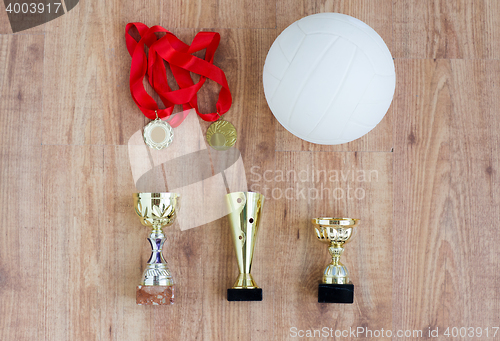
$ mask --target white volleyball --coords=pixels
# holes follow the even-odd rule
[[[391,104],[395,88],[395,68],[391,54],[383,40],[372,28],[358,19],[340,13],[320,13],[300,19],[285,29],[276,39],[268,52],[263,71],[263,82],[266,99],[272,112],[281,125],[297,137],[313,143],[331,145],[349,142],[361,137],[373,129],[383,118]]]

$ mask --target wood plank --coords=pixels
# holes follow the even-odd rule
[[[44,312],[43,304],[39,297],[43,274],[40,267],[40,256],[44,245],[40,243],[40,237],[43,233],[43,222],[42,208],[40,163],[41,159],[41,146],[1,146],[0,151],[0,204],[0,224],[1,228],[0,249],[0,311],[0,340],[20,340],[37,339],[39,334],[38,316]]]
[[[231,287],[237,275],[237,268],[227,218],[223,217],[211,223],[186,231],[171,230],[172,238],[168,251],[171,267],[175,269],[179,288],[178,300],[174,307],[160,311],[155,317],[157,335],[161,338],[173,337],[186,338],[203,333],[205,339],[214,340],[244,338],[272,338],[273,304],[273,269],[264,266],[266,259],[272,256],[274,239],[273,232],[272,214],[268,214],[259,234],[254,269],[259,284],[264,290],[266,298],[264,302],[226,302],[226,289]],[[274,119],[265,112],[266,102],[260,89],[261,77],[253,77],[253,69],[262,68],[265,56],[262,52],[269,48],[271,42],[268,35],[262,30],[220,30],[222,40],[214,64],[225,70],[234,100],[231,110],[225,115],[225,119],[235,125],[239,136],[236,146],[241,151],[248,182],[251,167],[257,166],[263,169],[274,168],[274,158],[270,153],[275,149],[274,128]],[[202,112],[214,111],[218,88],[208,83],[202,90],[199,97],[200,108]],[[185,42],[191,41],[196,32],[192,30],[175,30],[176,35]],[[200,121],[204,131],[210,123]],[[254,323],[246,323],[250,315]],[[271,209],[271,204],[266,203],[266,210]],[[172,322],[165,326],[165,318]],[[187,215],[195,213],[182,211]]]
[[[44,310],[39,320],[42,337],[48,339],[74,339],[79,338],[98,339],[100,322],[99,295],[102,277],[99,271],[100,251],[103,241],[99,238],[102,227],[101,215],[105,214],[103,210],[103,149],[98,147],[45,146],[42,150],[42,161],[43,233],[41,237],[42,249],[41,261],[43,302]]]
[[[136,191],[130,168],[127,146],[105,146],[104,151],[104,176],[105,182],[102,195],[104,211],[100,218],[102,228],[99,229],[100,249],[100,261],[96,270],[100,272],[101,281],[99,290],[100,314],[99,336],[101,340],[120,340],[129,339],[154,340],[154,307],[136,305],[136,287],[140,282],[141,276],[151,251],[146,239],[148,235],[148,229],[141,224],[134,211],[132,194]],[[165,255],[170,261],[168,244]]]
[[[6,11],[2,10],[0,12],[0,34],[10,34],[12,33],[12,29],[10,25],[9,19]]]
[[[89,12],[89,7],[82,3],[57,21],[53,21],[46,24],[46,52],[44,62],[44,98],[51,99],[46,101],[43,112],[42,127],[43,131],[42,142],[45,145],[91,144],[91,125],[92,117],[101,109],[100,105],[96,77],[97,66],[101,61],[103,54],[96,54],[96,41],[94,37],[99,29],[100,14]]]
[[[496,223],[500,213],[497,187],[499,163],[498,150],[499,141],[498,130],[500,123],[497,113],[499,102],[500,61],[471,61],[457,60],[451,62],[454,88],[452,92],[453,106],[451,126],[453,133],[451,143],[451,182],[450,195],[453,212],[451,223],[447,225],[446,234],[449,241],[449,256],[446,263],[446,294],[445,313],[450,325],[493,326],[497,322],[495,318],[500,306],[500,296],[498,289],[500,264],[496,255],[500,252],[500,248],[496,242],[500,235]]]
[[[252,168],[260,172],[275,169],[275,156],[274,152],[276,148],[275,131],[276,122],[273,116],[269,115],[262,88],[262,73],[255,70],[262,70],[266,54],[272,43],[273,30],[228,30],[228,40],[220,52],[220,56],[230,56],[225,62],[225,70],[234,95],[234,102],[228,118],[235,126],[238,132],[238,140],[236,146],[241,152],[249,190],[262,193],[262,189],[252,187],[255,185],[265,185],[264,181],[251,181]],[[265,197],[262,220],[257,240],[252,269],[252,273],[259,286],[263,289],[263,302],[226,302],[227,289],[233,285],[238,273],[236,260],[227,218],[223,218],[222,230],[224,234],[222,241],[225,252],[222,264],[225,268],[225,276],[222,280],[223,299],[221,324],[223,338],[229,340],[243,339],[272,340],[274,325],[273,299],[275,290],[275,269],[271,266],[274,255],[275,232],[278,227],[275,225],[274,202]]]
[[[79,146],[44,146],[42,154],[42,173],[44,216],[44,228],[42,238],[41,270],[43,275],[42,292],[43,314],[39,316],[40,336],[49,339],[101,339],[116,340],[131,337],[153,340],[153,310],[135,305],[135,288],[141,276],[141,264],[146,262],[148,255],[143,244],[137,242],[139,236],[145,234],[134,214],[132,202],[133,185],[127,159],[127,148]],[[66,167],[60,167],[61,161]]]
[[[498,247],[494,242],[498,233],[488,218],[481,226],[481,234],[474,230],[478,217],[497,217],[499,213],[496,195],[492,189],[498,179],[496,175],[498,139],[495,134],[499,123],[493,108],[498,105],[498,61],[399,61],[398,65],[404,77],[397,101],[398,111],[405,112],[415,110],[417,114],[410,118],[401,117],[396,126],[398,133],[395,167],[396,181],[395,202],[401,203],[395,213],[395,221],[400,222],[397,242],[397,257],[404,261],[396,264],[394,278],[398,284],[394,309],[398,324],[424,329],[430,328],[444,330],[449,326],[477,326],[496,323],[490,317],[499,308],[499,296],[496,291],[498,260],[493,255],[498,253]],[[413,92],[412,97],[402,95]],[[414,264],[411,269],[404,264]],[[484,267],[490,269],[484,273]]]
[[[237,1],[222,0],[218,1],[212,0],[206,1],[194,0],[184,1],[176,0],[174,1],[162,1],[161,14],[162,12],[161,24],[167,28],[272,28],[276,28],[276,1],[253,0]]]
[[[41,118],[43,103],[42,89],[44,76],[43,69],[44,47],[44,35],[0,35],[0,42],[0,85],[0,113],[0,145],[41,145]]]
[[[202,0],[168,0],[161,2],[161,20],[160,24],[166,28],[170,29],[175,28],[193,28],[216,27],[221,27],[218,23],[218,2],[215,0],[210,0],[206,1]]]
[[[97,65],[96,85],[100,98],[100,109],[92,115],[91,130],[91,144],[126,145],[130,137],[149,120],[145,118],[133,100],[130,94],[129,82],[131,59],[126,48],[125,37],[125,25],[130,22],[141,22],[149,26],[157,25],[160,21],[161,15],[159,9],[161,5],[160,0],[124,2],[116,0],[103,2],[105,15],[100,16],[100,27],[95,38],[99,45],[94,48],[98,51],[102,51],[103,56]],[[116,18],[110,22],[109,18]]]
[[[499,106],[500,2],[495,0],[321,0],[239,1],[142,1],[126,3],[116,1],[82,2],[63,17],[19,34],[0,35],[0,206],[0,302],[0,340],[46,339],[63,340],[95,339],[104,340],[140,339],[279,340],[291,338],[291,327],[304,330],[326,326],[337,331],[360,326],[375,330],[417,329],[424,332],[438,327],[441,335],[448,326],[477,326],[495,327],[500,309],[498,243],[499,193]],[[214,62],[226,72],[235,103],[225,118],[236,126],[245,175],[251,190],[263,192],[266,198],[252,272],[265,294],[262,302],[226,302],[226,291],[238,275],[227,217],[181,232],[178,223],[167,229],[165,254],[178,285],[177,300],[174,306],[152,307],[135,305],[135,290],[148,257],[147,232],[133,212],[132,193],[136,191],[130,169],[127,140],[147,122],[130,98],[128,83],[130,61],[123,36],[126,22],[160,23],[189,43],[200,28],[220,31],[222,40]],[[330,11],[345,13],[365,21],[381,35],[395,56],[398,81],[394,103],[383,121],[370,134],[349,144],[331,147],[313,145],[297,139],[278,124],[268,108],[262,89],[262,68],[271,43],[286,26],[309,14]],[[317,304],[317,284],[329,258],[326,246],[316,240],[310,220],[314,216],[334,214],[360,217],[361,222],[343,257],[356,287],[354,305]],[[202,112],[213,111],[219,86],[209,81],[198,96]],[[352,178],[348,171],[375,171],[370,182]],[[340,172],[338,181],[309,175],[321,170]],[[299,177],[296,181],[277,177],[279,172],[294,171]],[[0,34],[10,27],[4,13],[0,20]],[[346,199],[348,189],[351,195],[364,195],[361,199]],[[203,134],[210,123],[200,121]]]
[[[127,22],[141,20],[150,25],[158,23],[160,19],[158,10],[161,0],[155,0],[156,6],[149,1],[147,6],[142,2],[132,2],[125,6],[117,2],[81,3],[58,21],[46,23],[47,41],[44,68],[44,96],[51,99],[44,108],[43,121],[43,144],[126,144],[127,140],[145,120],[131,99],[127,81],[130,67],[130,58],[125,47],[124,29]]]
[[[205,286],[209,285],[210,280],[205,278],[205,268],[212,270],[215,265],[210,262],[204,262],[204,253],[213,246],[211,241],[215,239],[209,231],[217,231],[217,224],[212,223],[204,226],[181,231],[179,222],[165,229],[167,239],[164,249],[164,254],[174,278],[176,289],[176,296],[174,306],[164,306],[154,310],[154,337],[161,339],[189,339],[196,335],[201,335],[205,333],[203,324],[205,293]],[[174,179],[168,177],[173,170],[164,166],[160,170],[162,174],[159,181],[152,183],[149,188],[162,188],[163,183],[167,191],[173,191]],[[199,146],[199,141],[204,144],[204,138],[196,135],[196,131],[192,130],[192,137],[185,149],[175,147],[174,153],[182,154],[192,147]],[[208,86],[211,97],[208,104],[200,100],[200,109],[204,112],[214,111],[215,104],[213,100],[218,89]],[[189,44],[197,32],[192,29],[178,29],[173,31],[180,39]],[[188,174],[192,174],[192,165],[185,164],[176,169],[179,174],[175,180],[190,178]],[[186,220],[197,212],[188,212],[182,203],[188,198],[181,197],[181,205],[179,213]],[[167,156],[161,152],[151,153],[155,166],[163,159],[169,160],[171,156]],[[212,325],[205,330],[209,333],[218,330],[217,325]],[[185,136],[178,137],[178,139],[189,138]],[[195,116],[193,123],[198,121]],[[193,111],[190,115],[196,115]]]
[[[282,0],[277,3],[277,15],[278,21],[277,23],[278,33],[297,20],[303,17],[317,13],[330,12],[334,12],[341,13],[352,16],[364,22],[373,28],[383,39],[392,52],[392,0],[342,0],[338,1],[328,0],[315,0],[311,1],[305,0]]]
[[[218,0],[218,26],[232,28],[270,28],[274,29],[276,26],[276,0],[243,0],[239,1],[223,0]]]
[[[500,59],[500,19],[498,15],[500,11],[500,2],[493,0],[485,0],[485,4],[484,17],[482,17],[478,20],[485,21],[483,37],[485,41],[483,47],[484,58],[491,59]],[[480,24],[476,22],[475,25],[480,27]],[[473,44],[475,44],[475,39],[473,39]],[[476,31],[473,33],[477,33]]]
[[[211,245],[205,243],[205,232],[202,227],[181,231],[177,222],[173,225],[163,229],[167,239],[164,248],[164,253],[176,285],[176,295],[174,305],[161,307],[154,310],[154,333],[155,339],[166,339],[172,337],[176,339],[188,339],[195,335],[203,335],[203,329],[202,319],[203,311],[204,269],[202,254],[204,248]],[[190,215],[180,206],[179,215]]]
[[[325,0],[306,1],[302,0],[284,0],[277,3],[278,30],[276,36],[289,25],[303,17],[317,13],[328,12],[336,12],[346,14],[362,20],[373,28],[384,40],[392,52],[392,2],[388,0],[331,1]],[[390,151],[393,146],[392,134],[393,130],[393,115],[391,106],[383,120],[368,134],[354,141],[342,145],[328,146],[314,144],[301,140],[290,133],[278,123],[276,132],[277,140],[277,150],[283,151]]]
[[[500,52],[498,41],[500,25],[498,15],[499,5],[497,1],[479,0],[439,1],[440,0],[424,1],[394,0],[394,57],[399,58],[456,58],[473,59],[477,58],[498,59]]]
[[[324,326],[338,330],[347,330],[351,327],[363,326],[372,329],[390,329],[392,325],[392,235],[392,153],[337,153],[281,152],[277,154],[274,190],[276,205],[277,223],[274,264],[276,280],[274,310],[276,315],[274,340],[281,340],[291,337],[299,330],[319,329]],[[353,239],[346,246],[343,261],[348,268],[355,287],[355,301],[353,305],[318,304],[317,299],[318,284],[329,259],[327,246],[317,240],[310,219],[323,216],[334,216],[353,217],[362,219]]]
[[[394,325],[406,328],[425,330],[438,328],[444,331],[449,321],[445,315],[446,287],[448,260],[453,251],[446,231],[453,225],[453,211],[450,195],[450,181],[451,167],[450,160],[451,112],[455,104],[452,100],[451,70],[449,61],[415,60],[396,60],[396,67],[400,76],[394,104],[395,110],[399,114],[395,116],[396,140],[394,156],[394,226],[393,234],[394,246],[394,296],[393,307]]]

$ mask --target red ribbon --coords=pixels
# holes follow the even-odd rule
[[[215,121],[231,108],[232,100],[231,95],[224,72],[213,64],[214,55],[220,41],[220,35],[216,32],[199,32],[195,37],[191,45],[185,44],[169,31],[158,25],[149,27],[141,23],[128,23],[125,36],[128,51],[132,58],[130,77],[130,89],[133,99],[145,116],[152,120],[158,117],[164,119],[171,115],[175,105],[183,105],[184,110],[194,108],[199,116],[206,121]],[[205,114],[199,113],[196,94],[208,78],[222,85],[216,107],[218,112]],[[159,96],[166,108],[159,109],[158,104],[146,91],[143,84],[143,78],[148,75],[148,82]],[[168,62],[174,77],[180,89],[172,91],[168,84],[164,61]],[[178,126],[186,115],[177,115],[171,122],[172,126]],[[130,29],[136,27],[140,37],[139,41],[135,40],[129,33]],[[193,56],[192,54],[205,49],[205,59]],[[190,71],[201,76],[196,85],[192,80]],[[158,39],[155,33],[164,32],[164,36]],[[150,49],[146,56],[145,46]]]

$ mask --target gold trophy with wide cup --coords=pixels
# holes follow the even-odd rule
[[[359,220],[350,218],[340,218],[323,217],[311,219],[315,229],[316,235],[319,240],[329,244],[329,252],[332,258],[331,262],[324,271],[322,280],[319,285],[318,292],[318,302],[323,303],[353,303],[354,293],[354,286],[350,280],[347,268],[340,262],[340,258],[344,250],[344,244],[350,240],[353,234],[354,229],[358,224]]]
[[[143,273],[142,280],[136,291],[136,303],[139,305],[165,305],[174,303],[175,291],[174,282],[167,264],[162,253],[162,248],[166,239],[162,229],[167,226],[172,225],[176,217],[180,202],[180,196],[175,193],[133,193],[135,213],[139,216],[142,224],[152,229],[148,239],[152,249],[151,256]]]

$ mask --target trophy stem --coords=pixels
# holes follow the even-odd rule
[[[150,258],[147,263],[148,264],[143,273],[143,277],[141,285],[150,286],[158,285],[163,286],[170,286],[174,284],[168,265],[162,253],[162,248],[166,240],[165,235],[163,234],[161,225],[153,225],[148,240],[152,249]]]
[[[332,258],[332,260],[331,264],[333,265],[337,265],[341,264],[340,262],[340,258],[344,250],[344,249],[342,246],[344,245],[333,242],[330,244],[329,251],[329,252]]]
[[[344,250],[343,245],[345,243],[338,243],[332,241],[329,248],[329,252],[332,258],[331,263],[327,267],[324,272],[323,279],[322,283],[327,284],[346,284],[350,283],[349,276],[347,269],[340,261],[340,258]]]
[[[258,288],[258,287],[251,274],[249,273],[240,273],[232,288],[235,289],[243,289],[243,288],[247,289],[251,289]]]

